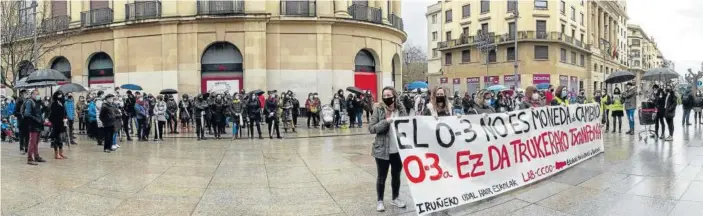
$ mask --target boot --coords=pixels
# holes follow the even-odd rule
[[[47,161],[37,155],[35,158],[35,162],[45,162]]]
[[[68,157],[64,156],[63,151],[63,149],[59,149],[59,156],[63,158],[64,159],[68,159],[66,158]]]

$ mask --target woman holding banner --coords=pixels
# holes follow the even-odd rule
[[[372,147],[372,154],[375,159],[378,173],[376,185],[377,195],[377,211],[381,212],[385,211],[383,199],[384,195],[385,183],[389,168],[391,169],[391,178],[392,199],[390,204],[401,208],[406,206],[405,202],[398,199],[399,193],[402,165],[401,159],[396,145],[391,141],[392,137],[390,130],[392,118],[397,117],[407,116],[406,110],[399,101],[397,93],[393,87],[388,86],[383,88],[382,95],[382,103],[375,107],[369,122],[369,132],[376,135]]]
[[[430,103],[427,104],[423,112],[423,115],[428,116],[432,116],[436,117],[443,116],[452,116],[452,105],[446,97],[444,88],[437,86],[431,94],[430,99]]]
[[[534,86],[530,86],[526,88],[525,93],[525,98],[524,96],[521,104],[520,102],[520,109],[538,108],[544,106],[545,103],[543,98],[541,96],[537,91],[537,90]]]
[[[621,133],[622,123],[622,118],[624,115],[624,106],[622,100],[621,94],[621,90],[617,87],[615,87],[613,91],[613,102],[609,107],[613,121],[613,128],[612,133],[615,133],[617,128],[618,133]]]
[[[553,99],[550,104],[553,106],[564,106],[569,105],[568,96],[568,92],[565,86],[559,86],[555,92],[554,95]]]
[[[491,104],[490,100],[492,96],[490,91],[485,91],[481,90],[478,94],[476,98],[476,107],[475,105],[476,114],[486,114],[495,113],[495,109],[494,108]]]

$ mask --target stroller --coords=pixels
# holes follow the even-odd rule
[[[644,130],[640,131],[638,134],[639,140],[645,139],[645,143],[649,137],[659,138],[655,131],[651,130],[651,125],[656,124],[656,120],[657,110],[653,102],[642,102],[639,110],[638,111],[639,121],[640,125],[644,126]]]
[[[328,128],[332,128],[334,123],[334,109],[329,105],[323,105],[321,109],[321,115],[320,117],[322,121],[322,125]]]

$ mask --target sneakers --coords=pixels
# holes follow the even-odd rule
[[[116,144],[112,146],[114,146],[114,147],[118,148],[122,147],[120,145]]]
[[[673,141],[673,137],[672,136],[668,136],[665,140],[666,141]]]
[[[406,207],[406,203],[403,201],[396,198],[396,199],[390,201],[390,204],[397,207],[401,208],[405,208]]]
[[[385,207],[383,201],[379,201],[378,200],[377,205],[376,211],[380,212],[384,212],[385,211]]]

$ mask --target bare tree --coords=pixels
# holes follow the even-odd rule
[[[0,27],[1,48],[0,57],[2,84],[10,88],[14,88],[16,81],[23,77],[27,76],[37,67],[39,62],[46,54],[51,53],[62,46],[69,36],[77,32],[78,30],[68,31],[69,20],[68,16],[55,17],[50,16],[51,1],[42,1],[38,4],[37,1],[0,1],[0,23],[2,23],[2,27]]]
[[[694,71],[690,68],[689,67],[688,72],[685,76],[685,78],[687,82],[692,88],[694,92],[698,91],[698,89],[697,82],[703,78],[703,71],[693,72]]]
[[[420,46],[413,44],[408,43],[404,46],[403,51],[403,60],[404,64],[403,71],[403,76],[402,81],[404,85],[414,81],[421,80],[425,80],[428,67],[427,58],[426,54]]]

